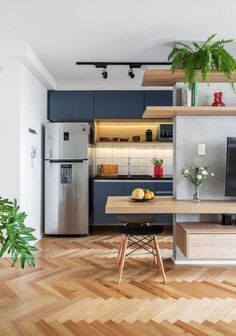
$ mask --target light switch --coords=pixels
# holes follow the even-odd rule
[[[206,145],[204,144],[198,144],[198,155],[206,155]]]

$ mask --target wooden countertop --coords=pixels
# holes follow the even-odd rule
[[[106,205],[105,210],[106,214],[153,214],[160,213],[183,214],[209,214],[236,213],[236,201],[220,201],[216,200],[210,201],[202,201],[199,203],[195,203],[190,200],[177,200],[172,197],[162,196],[148,202],[135,202],[131,200],[126,196],[109,196]]]

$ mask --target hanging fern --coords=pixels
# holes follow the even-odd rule
[[[168,60],[172,63],[171,68],[173,73],[178,69],[185,69],[185,75],[184,80],[186,84],[187,82],[190,89],[191,89],[196,81],[197,71],[200,70],[201,72],[202,80],[209,83],[209,79],[208,75],[210,71],[215,71],[224,73],[231,85],[231,86],[235,92],[235,88],[233,80],[233,74],[236,70],[236,61],[234,57],[228,53],[225,49],[225,45],[235,41],[232,39],[225,40],[225,39],[213,42],[213,40],[217,34],[213,34],[206,39],[201,45],[196,42],[193,42],[191,47],[181,42],[177,42],[177,46],[173,48],[168,57]]]

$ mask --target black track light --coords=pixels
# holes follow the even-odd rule
[[[133,69],[130,65],[128,72],[129,77],[132,79],[136,76],[135,75],[133,71]]]
[[[108,75],[107,69],[106,71],[107,66],[104,66],[102,73],[103,79],[107,79]]]

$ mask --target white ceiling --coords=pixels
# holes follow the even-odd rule
[[[0,37],[24,42],[29,44],[54,78],[61,86],[83,84],[104,83],[99,70],[93,67],[75,66],[75,61],[167,61],[167,56],[174,40],[202,40],[212,33],[218,33],[218,38],[236,38],[236,26],[234,27],[236,8],[236,0],[230,0],[171,0],[85,0],[0,0]],[[133,84],[140,85],[142,77],[142,71],[138,71],[134,81],[127,76],[127,67],[113,67],[108,69],[109,73],[107,84],[116,82],[125,85]]]

